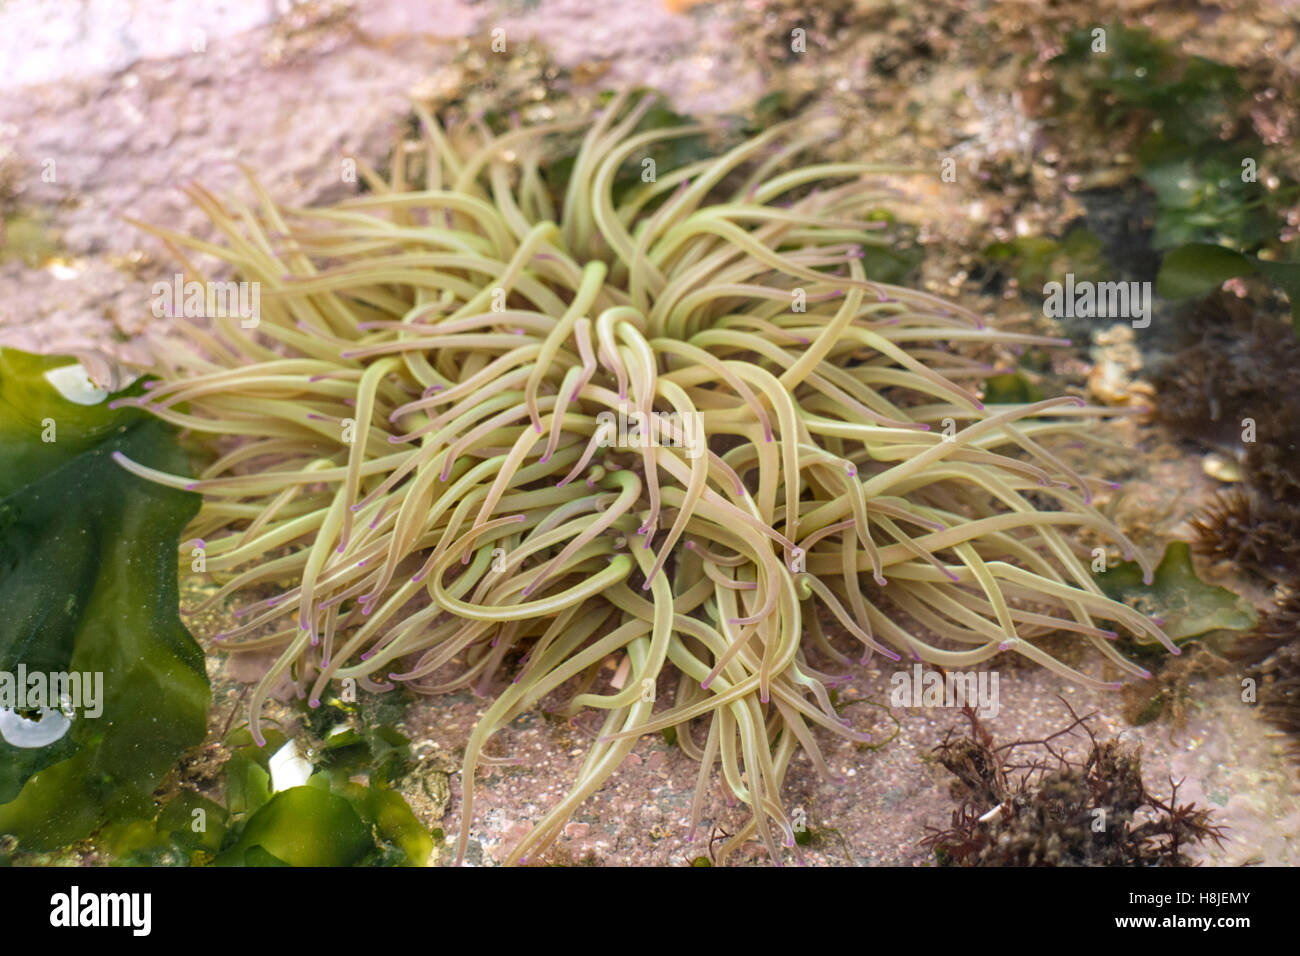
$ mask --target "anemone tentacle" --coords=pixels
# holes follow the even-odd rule
[[[1082,526],[1133,552],[1123,534],[1092,505],[1090,484],[1048,447],[1055,439],[1081,439],[1107,411],[1068,397],[986,409],[966,384],[994,368],[960,349],[1057,341],[988,327],[976,314],[932,295],[878,281],[865,266],[861,248],[889,242],[871,215],[890,191],[880,178],[909,171],[859,163],[797,167],[796,156],[823,137],[795,123],[773,128],[720,156],[629,186],[618,175],[655,144],[705,129],[637,130],[653,100],[619,96],[587,127],[562,196],[546,185],[545,159],[576,124],[515,128],[492,139],[478,123],[445,129],[421,109],[423,149],[398,151],[389,183],[370,174],[371,192],[321,209],[278,209],[254,182],[260,209],[228,208],[200,189],[192,193],[225,238],[214,244],[155,229],[172,247],[214,254],[263,291],[256,330],[223,319],[160,351],[161,380],[137,402],[164,420],[242,442],[192,481],[121,461],[142,477],[203,491],[206,503],[194,525],[224,597],[259,584],[283,589],[245,608],[221,647],[279,646],[283,651],[252,695],[251,732],[273,682],[290,673],[316,707],[332,682],[352,677],[373,688],[399,681],[422,693],[497,689],[466,747],[459,854],[471,831],[475,770],[493,733],[548,695],[568,691],[566,712],[605,711],[603,726],[568,795],[512,850],[511,863],[534,857],[554,840],[572,810],[610,778],[641,734],[674,727],[684,750],[702,763],[692,820],[697,823],[716,766],[727,791],[753,812],[720,855],[757,836],[777,862],[794,837],[779,795],[789,764],[801,750],[827,775],[812,728],[864,740],[833,708],[817,659],[849,660],[816,619],[823,611],[870,655],[970,666],[1013,651],[1074,680],[1092,681],[1034,643],[1048,632],[1074,633],[1123,666],[1098,618],[1171,644],[1155,623],[1103,596],[1070,546],[1066,530]],[[620,687],[596,688],[601,662],[625,654],[631,674]],[[656,704],[658,687],[672,688],[672,705]]]

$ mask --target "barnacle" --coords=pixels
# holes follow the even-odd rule
[[[989,370],[960,352],[967,345],[1058,345],[1052,338],[988,329],[975,314],[922,292],[872,280],[862,248],[891,242],[870,213],[888,199],[881,177],[903,171],[857,163],[799,165],[795,160],[822,134],[802,119],[774,126],[720,155],[625,184],[652,146],[704,131],[698,124],[646,129],[640,123],[656,100],[621,94],[587,122],[562,191],[549,182],[573,124],[518,126],[494,133],[475,121],[444,125],[420,108],[421,143],[396,152],[388,180],[367,172],[371,191],[326,208],[278,209],[257,185],[258,211],[192,191],[225,238],[217,245],[154,228],[174,250],[212,253],[262,290],[258,328],[221,315],[208,328],[177,322],[190,344],[160,348],[156,381],[138,403],[167,422],[237,442],[193,482],[119,460],[138,475],[202,492],[205,503],[190,532],[205,542],[207,569],[223,583],[213,602],[262,585],[282,590],[242,608],[222,647],[281,650],[248,702],[253,737],[269,690],[288,673],[314,707],[343,678],[380,691],[401,682],[426,695],[471,688],[494,697],[465,748],[460,853],[469,838],[475,769],[493,732],[549,695],[568,694],[565,712],[604,711],[603,726],[570,791],[518,845],[509,860],[519,863],[549,846],[572,811],[616,770],[641,735],[668,729],[701,766],[693,822],[718,764],[727,789],[753,812],[718,855],[757,835],[776,861],[795,838],[780,799],[783,777],[799,751],[829,778],[813,729],[866,740],[833,709],[823,662],[852,663],[818,622],[823,608],[863,651],[969,668],[1010,650],[1076,681],[1101,683],[1049,655],[1034,638],[1063,631],[1079,635],[1128,675],[1146,673],[1113,649],[1107,620],[1174,646],[1147,617],[1104,596],[1066,537],[1078,525],[1135,551],[1090,502],[1097,480],[1078,475],[1049,447],[1055,439],[1090,440],[1103,411],[1071,396],[986,408],[962,381]],[[605,692],[594,681],[612,654],[627,659],[629,679]]]

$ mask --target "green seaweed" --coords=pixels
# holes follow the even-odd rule
[[[1268,192],[1260,183],[1243,179],[1242,158],[1261,159],[1264,147],[1251,143],[1242,143],[1224,150],[1190,156],[1178,156],[1144,167],[1142,176],[1157,198],[1152,244],[1157,249],[1168,249],[1197,242],[1224,243],[1244,250],[1258,250],[1276,238],[1279,221],[1275,213],[1285,194]]]
[[[1052,61],[1062,83],[1061,112],[1092,119],[1104,130],[1125,127],[1137,133],[1134,148],[1140,176],[1156,197],[1152,247],[1166,253],[1157,282],[1157,293],[1171,299],[1203,295],[1233,277],[1259,274],[1288,294],[1294,326],[1300,336],[1300,263],[1275,261],[1287,252],[1279,239],[1300,184],[1278,174],[1273,152],[1251,131],[1247,119],[1251,100],[1233,68],[1201,57],[1188,57],[1145,29],[1106,26],[1106,52],[1093,52],[1093,28],[1081,29],[1068,36],[1063,53]]]
[[[409,740],[392,726],[400,720],[414,695],[404,687],[387,693],[363,695],[358,702],[352,703],[333,697],[326,699],[319,708],[312,708],[303,703],[301,709],[309,733],[313,739],[319,767],[330,769],[341,781],[359,773],[366,774],[372,784],[388,788],[409,768],[410,758]]]
[[[309,747],[306,754],[315,769],[305,785],[271,793],[269,759],[289,741],[280,731],[268,730],[266,747],[256,747],[247,729],[238,729],[229,737],[233,753],[227,765],[227,805],[232,812],[232,833],[214,865],[259,865],[246,851],[257,845],[277,859],[292,866],[423,865],[433,852],[433,841],[400,794],[391,788],[391,780],[404,767],[410,742],[393,728],[376,722],[363,724],[361,731],[342,723],[339,733],[326,732],[324,744]],[[310,789],[326,792],[332,799],[326,800],[314,795],[285,796]],[[238,812],[230,786],[240,786]],[[352,838],[359,823],[365,838],[361,843]],[[354,782],[362,774],[368,778],[368,784]]]
[[[425,830],[400,794],[389,786],[390,777],[404,762],[409,742],[391,727],[377,726],[374,733],[346,728],[328,735],[323,746],[306,748],[315,770],[303,785],[273,791],[269,760],[290,741],[280,730],[267,730],[265,747],[256,747],[246,727],[236,730],[227,738],[231,753],[225,765],[225,806],[184,790],[164,805],[155,819],[108,827],[99,837],[99,845],[117,865],[264,866],[383,866],[424,865],[432,854],[435,837]],[[353,777],[369,774],[369,784],[357,783]]]
[[[214,860],[214,865],[258,866],[271,865],[308,866],[350,866],[360,862],[372,846],[369,832],[364,822],[348,800],[318,785],[308,784],[275,793],[242,827],[235,841]]]
[[[1043,391],[1032,383],[1020,370],[992,376],[985,381],[983,399],[986,404],[1025,404],[1039,401],[1046,397]]]
[[[199,794],[189,791],[182,791],[166,804],[155,820],[139,820],[109,825],[95,837],[97,845],[109,860],[117,865],[160,866],[203,865],[215,858],[228,831],[226,812],[219,804]]]
[[[50,850],[86,836],[106,821],[130,818],[148,810],[150,794],[180,754],[203,739],[210,693],[202,652],[180,620],[178,613],[177,553],[181,531],[198,510],[199,496],[149,483],[120,468],[111,457],[116,450],[160,470],[185,474],[189,465],[169,426],[135,409],[110,410],[108,399],[86,406],[64,399],[44,375],[75,360],[0,349],[0,607],[0,672],[102,674],[102,714],[76,711],[64,736],[42,747],[16,746],[0,740],[0,831],[17,837],[23,850]],[[144,387],[138,383],[114,397],[139,395]],[[46,709],[40,720],[62,719]]]
[[[1150,586],[1143,583],[1141,570],[1136,561],[1125,562],[1096,575],[1096,581],[1107,596],[1135,607],[1143,613],[1165,618],[1165,632],[1176,644],[1221,630],[1245,631],[1255,624],[1257,615],[1249,603],[1228,589],[1207,584],[1198,577],[1192,564],[1189,547],[1185,541],[1169,542]]]
[[[1245,95],[1234,68],[1197,56],[1186,56],[1170,43],[1153,35],[1149,30],[1113,24],[1104,26],[1106,51],[1094,52],[1096,26],[1083,27],[1067,35],[1062,53],[1051,61],[1063,78],[1063,108],[1094,114],[1103,128],[1116,128],[1137,118],[1146,120],[1144,146],[1150,156],[1192,152],[1219,142],[1219,129]]]
[[[1073,273],[1078,280],[1099,281],[1107,279],[1115,271],[1106,263],[1100,238],[1082,226],[1074,226],[1061,239],[1039,236],[1021,236],[1008,241],[991,243],[984,250],[984,256],[994,262],[1005,264],[1023,289],[1040,288],[1051,278]]]
[[[1162,297],[1176,299],[1202,296],[1216,289],[1227,279],[1259,274],[1286,293],[1291,307],[1293,329],[1300,336],[1300,263],[1274,261],[1246,255],[1235,250],[1208,243],[1192,243],[1172,250],[1163,258],[1155,289]]]

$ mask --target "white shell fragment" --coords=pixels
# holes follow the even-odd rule
[[[1230,458],[1214,452],[1210,452],[1204,456],[1202,463],[1203,470],[1205,474],[1221,482],[1230,483],[1242,481],[1242,473],[1239,463]]]
[[[99,404],[111,393],[98,387],[92,383],[84,367],[80,364],[76,363],[45,372],[45,379],[66,399],[77,404],[86,406]]]
[[[42,708],[40,720],[29,720],[10,708],[0,708],[0,736],[10,745],[18,748],[31,749],[44,747],[62,738],[71,726],[71,720],[58,709]]]
[[[290,740],[269,759],[272,793],[304,785],[313,773],[313,766],[299,751],[295,741]]]

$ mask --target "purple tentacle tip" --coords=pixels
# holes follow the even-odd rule
[[[318,709],[321,705],[321,700],[318,698],[311,698],[308,702],[309,706],[313,709]]]

